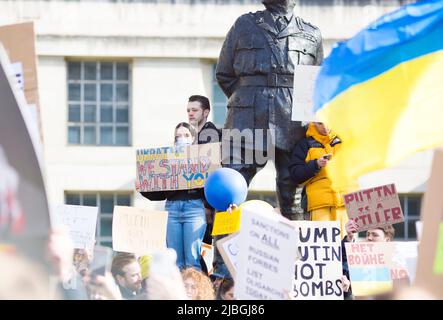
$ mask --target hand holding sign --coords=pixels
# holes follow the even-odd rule
[[[359,232],[358,231],[358,225],[354,220],[350,219],[346,224],[345,226],[347,234],[347,238],[349,242],[353,242],[355,238],[355,233]]]

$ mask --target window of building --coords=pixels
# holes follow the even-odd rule
[[[68,144],[75,145],[130,146],[130,112],[131,108],[130,97],[131,88],[130,79],[130,66],[128,62],[84,61],[67,61],[68,73]]]
[[[112,218],[114,207],[115,205],[126,206],[132,206],[132,193],[93,193],[87,192],[83,193],[67,192],[65,194],[65,204],[74,205],[93,206],[99,208],[99,215],[97,220],[96,237],[97,245],[107,246],[112,248]]]
[[[223,127],[225,122],[227,110],[227,98],[217,82],[215,75],[216,64],[214,64],[212,69],[213,73],[212,78],[213,79],[212,84],[212,108],[213,120],[214,124],[218,127]]]
[[[395,240],[404,240],[413,241],[417,240],[416,227],[416,221],[420,220],[421,203],[422,199],[422,195],[415,194],[404,194],[399,196],[401,205],[405,220],[403,223],[393,225],[395,230]]]

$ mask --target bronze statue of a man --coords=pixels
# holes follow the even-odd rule
[[[297,186],[291,179],[288,167],[292,151],[296,143],[306,134],[300,122],[291,121],[293,90],[294,65],[321,65],[323,58],[322,38],[319,29],[294,15],[295,0],[262,0],[266,10],[245,14],[239,17],[228,33],[222,48],[216,69],[216,77],[220,86],[228,98],[228,114],[224,129],[270,129],[275,140],[275,165],[277,173],[277,195],[281,213],[291,220],[297,219],[297,210],[294,199]],[[265,164],[258,162],[235,164],[224,159],[225,166],[235,169],[243,175],[248,183]],[[240,149],[252,148],[242,143]]]

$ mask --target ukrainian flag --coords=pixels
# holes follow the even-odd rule
[[[327,167],[335,188],[341,189],[354,179],[368,172],[393,165],[414,152],[443,145],[443,0],[424,0],[406,6],[382,17],[352,38],[335,46],[330,55],[325,61],[317,79],[314,97],[314,108],[319,119],[327,124],[343,140],[343,145]]]
[[[391,278],[390,269],[387,267],[372,267],[368,266],[366,267],[350,267],[349,271],[352,288],[352,293],[356,296],[370,296],[379,294],[391,291],[393,287],[393,282]]]

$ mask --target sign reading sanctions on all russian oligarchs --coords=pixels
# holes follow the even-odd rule
[[[241,229],[238,238],[239,249],[237,263],[237,272],[235,280],[235,296],[239,299],[270,300],[286,300],[290,291],[293,279],[295,262],[297,257],[297,236],[295,228],[288,219],[278,215],[271,209],[253,210],[244,207],[241,220]]]
[[[140,184],[141,191],[146,192],[172,190],[181,190],[188,189],[203,188],[205,182],[211,172],[221,167],[220,143],[212,143],[199,145],[167,147],[144,149],[137,149],[137,178]]]
[[[394,184],[390,184],[368,189],[362,190],[344,195],[344,200],[348,216],[357,223],[359,231],[363,231],[391,224],[399,223],[404,221],[402,210],[397,192]]]

